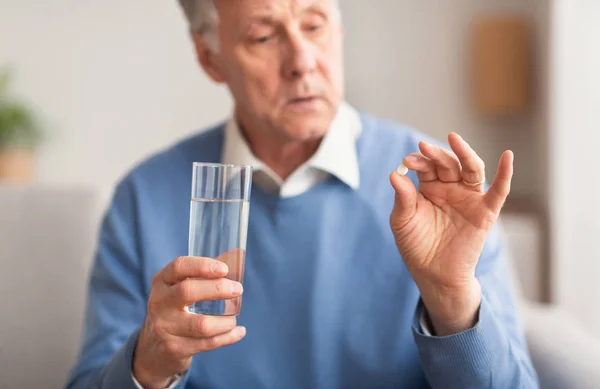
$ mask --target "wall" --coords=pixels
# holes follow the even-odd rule
[[[131,165],[151,152],[216,121],[229,112],[230,104],[226,91],[210,83],[197,67],[179,10],[174,1],[107,0],[100,3],[64,0],[25,2],[14,0],[0,0],[0,65],[8,61],[17,67],[17,88],[21,93],[41,107],[45,118],[52,124],[52,140],[43,150],[39,163],[40,180],[47,182],[75,182],[110,187]],[[517,168],[513,193],[518,197],[543,196],[538,189],[544,186],[541,161],[543,149],[536,117],[514,124],[509,128],[499,127],[478,119],[470,110],[466,90],[466,41],[469,22],[475,14],[488,10],[517,10],[542,19],[546,0],[458,0],[446,1],[378,0],[377,7],[367,6],[363,0],[343,0],[342,6],[346,24],[347,83],[349,100],[363,110],[404,122],[441,139],[450,131],[458,131],[472,142],[488,164],[488,176],[493,177],[498,157],[505,148],[512,148],[517,154]],[[530,185],[541,178],[540,185]]]
[[[87,184],[110,190],[115,181],[130,167],[149,153],[220,119],[231,110],[226,91],[210,83],[197,67],[184,21],[176,2],[132,0],[126,1],[107,0],[100,2],[57,0],[25,2],[17,0],[0,0],[0,64],[12,63],[17,71],[15,88],[20,94],[38,105],[52,132],[50,141],[42,151],[39,160],[39,177],[42,182]]]
[[[547,0],[457,0],[447,1],[427,0],[415,1],[381,0],[377,3],[381,8],[367,7],[359,0],[342,2],[346,18],[348,47],[347,60],[348,98],[361,108],[409,124],[442,140],[453,130],[465,137],[481,155],[486,163],[489,178],[493,178],[500,155],[505,149],[512,149],[516,156],[512,197],[527,198],[545,204],[546,188],[545,172],[546,152],[545,110],[546,102],[544,98],[547,33]],[[508,123],[493,123],[477,116],[470,107],[468,89],[468,44],[470,24],[477,16],[489,12],[517,12],[531,19],[534,30],[535,53],[536,101],[531,117]]]
[[[552,244],[555,255],[553,264],[556,270],[553,274],[554,294],[558,303],[572,311],[593,331],[600,334],[600,312],[598,300],[600,296],[600,247],[597,241],[600,230],[600,203],[598,199],[600,184],[595,175],[600,162],[600,117],[598,113],[600,105],[600,45],[598,39],[600,35],[600,3],[594,0],[554,0],[552,10],[552,54],[553,64],[551,82],[552,89],[551,112],[551,187]]]

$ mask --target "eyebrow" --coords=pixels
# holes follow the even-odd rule
[[[252,16],[249,21],[242,25],[242,32],[247,35],[251,34],[256,28],[268,26],[275,26],[275,19],[271,15],[261,12]]]
[[[260,10],[262,11],[257,11],[252,15],[251,15],[247,24],[249,28],[256,24],[263,25],[271,25],[275,23],[276,19],[271,12]],[[328,16],[323,12],[322,0],[314,0],[305,6],[299,9],[298,14],[313,13],[319,13],[326,17]]]
[[[252,16],[248,22],[248,26],[250,26],[256,24],[266,24],[270,25],[275,23],[275,19],[271,14],[265,13],[256,13],[258,14]]]

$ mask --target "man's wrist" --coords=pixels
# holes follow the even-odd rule
[[[479,282],[474,278],[472,283],[468,283],[465,287],[457,288],[446,288],[431,286],[424,287],[420,284],[421,297],[429,320],[437,336],[446,336],[451,335],[465,331],[474,327],[478,320],[478,314],[481,301],[481,288]]]
[[[148,358],[149,354],[144,347],[145,343],[142,332],[138,338],[138,342],[134,351],[132,366],[132,372],[135,382],[139,383],[144,389],[167,389],[177,378],[177,374],[165,369],[166,364],[157,364],[157,358]]]
[[[168,378],[160,378],[152,377],[141,372],[138,368],[137,372],[134,367],[133,373],[133,377],[135,382],[145,389],[166,389],[174,382],[175,376],[172,376]]]

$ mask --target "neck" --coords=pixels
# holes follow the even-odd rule
[[[269,133],[262,131],[254,131],[249,129],[242,121],[238,120],[240,130],[247,142],[254,155],[267,166],[283,180],[285,180],[297,169],[311,158],[317,150],[320,144],[322,139],[312,139],[305,141],[293,141],[285,139],[272,137]]]
[[[318,148],[320,140],[316,141],[302,142],[296,142],[284,144],[270,144],[262,141],[255,143],[251,142],[251,145],[256,144],[256,147],[251,147],[256,156],[262,161],[284,181],[296,170],[310,159],[314,154]]]

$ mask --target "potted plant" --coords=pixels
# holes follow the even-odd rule
[[[34,177],[34,159],[35,151],[41,142],[43,137],[41,129],[32,109],[22,102],[16,100],[9,96],[8,89],[11,78],[10,70],[0,71],[0,182],[28,182]]]

